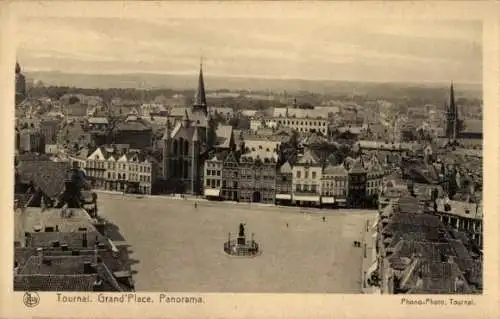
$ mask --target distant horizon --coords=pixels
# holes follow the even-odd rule
[[[288,81],[324,82],[356,83],[377,84],[387,84],[418,85],[448,86],[452,83],[455,85],[478,86],[483,86],[482,82],[470,82],[456,81],[452,79],[439,81],[432,81],[428,80],[420,81],[415,80],[397,81],[358,80],[347,79],[309,78],[275,77],[267,75],[250,75],[246,76],[242,75],[224,74],[212,74],[205,71],[204,72],[205,81],[211,78],[228,78],[252,80],[265,80]],[[174,72],[134,71],[123,72],[117,71],[113,72],[111,71],[98,73],[92,72],[68,72],[57,70],[40,69],[36,70],[23,70],[23,74],[27,75],[39,73],[72,75],[91,76],[120,76],[141,75],[166,76],[193,77],[193,81],[197,80],[198,72]],[[206,90],[211,90],[208,86]]]

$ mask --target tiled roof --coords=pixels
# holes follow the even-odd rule
[[[41,247],[43,248],[51,246],[53,242],[57,241],[61,244],[67,244],[69,249],[79,249],[83,248],[83,232],[77,230],[73,232],[62,231],[56,232],[29,232],[29,238],[28,247]],[[97,242],[107,244],[107,240],[98,232],[92,229],[88,229],[86,233],[87,243],[87,247],[93,247]]]
[[[28,259],[24,266],[20,269],[19,274],[24,275],[32,275],[36,274],[43,275],[69,275],[84,274],[84,263],[87,262],[94,263],[96,258],[92,255],[80,255],[78,256],[33,256]]]
[[[126,121],[117,123],[116,128],[116,130],[121,131],[144,131],[151,130],[151,128],[145,121],[139,120],[132,120],[130,121]]]
[[[26,183],[33,182],[35,186],[39,187],[43,193],[50,197],[58,196],[65,188],[65,180],[70,176],[69,168],[70,170],[69,164],[64,162],[40,161],[24,161],[19,163],[17,170],[22,181]]]
[[[348,172],[347,171],[343,165],[331,165],[331,164],[327,166],[324,171],[324,175],[345,176],[343,175],[347,176]]]
[[[430,262],[422,259],[418,264],[415,270],[407,281],[407,286],[412,287],[409,292],[412,294],[442,294],[465,293],[470,293],[472,292],[468,284],[464,279],[458,266],[452,262]],[[461,281],[461,289],[457,289],[457,280]]]
[[[318,155],[314,151],[310,149],[306,149],[304,153],[301,157],[299,157],[296,164],[318,164],[320,163],[320,159]]]
[[[42,212],[41,208],[33,207],[28,207],[15,213],[14,217],[15,219],[15,224],[22,228],[23,233],[18,234],[23,237],[17,240],[24,240],[24,232],[34,232],[34,228],[40,228],[42,233],[46,226],[54,228],[57,226],[60,232],[64,233],[67,232],[75,232],[79,230],[79,228],[85,228],[89,231],[95,230],[90,217],[83,209],[67,209],[67,216],[62,216],[62,209],[46,209]]]
[[[97,274],[81,275],[67,275],[63,276],[51,275],[43,275],[36,274],[32,275],[18,275],[14,276],[14,291],[68,291],[93,291],[93,284],[98,278]]]
[[[360,173],[365,173],[366,171],[365,166],[364,168],[363,162],[359,159],[355,161],[349,171],[351,173],[359,174]]]

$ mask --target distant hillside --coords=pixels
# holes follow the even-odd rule
[[[446,83],[381,83],[313,80],[287,79],[267,79],[211,76],[206,73],[205,78],[207,90],[220,90],[225,89],[234,91],[241,90],[282,92],[286,90],[290,93],[300,91],[323,94],[344,94],[363,95],[367,94],[394,95],[401,95],[401,90],[414,88],[443,89],[450,85]],[[132,74],[77,74],[58,72],[26,72],[27,77],[33,80],[41,81],[47,85],[66,86],[81,88],[135,88],[154,89],[167,88],[175,90],[190,90],[195,88],[197,84],[197,75],[155,74],[140,73]],[[481,85],[463,84],[456,83],[457,91],[464,95],[481,98],[482,94],[482,89]]]

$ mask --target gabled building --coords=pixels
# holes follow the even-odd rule
[[[324,168],[322,176],[321,197],[321,201],[322,205],[326,206],[341,205],[345,205],[347,200],[348,182],[348,172],[343,165],[335,165],[329,164]]]
[[[103,188],[107,190],[146,194],[151,194],[154,184],[158,177],[157,172],[157,161],[152,157],[138,150],[132,150],[128,148],[120,149],[115,146],[103,147],[98,148],[87,157],[85,166],[85,170],[89,178],[93,180],[94,187]]]
[[[225,154],[219,153],[213,156],[205,161],[204,166],[204,180],[205,178],[204,187],[204,197],[211,199],[220,199],[221,195],[221,191],[223,179],[223,167],[225,156]]]
[[[361,158],[357,159],[349,169],[348,180],[348,193],[347,202],[350,207],[362,207],[366,204],[367,190],[367,175],[368,173]]]
[[[257,149],[253,149],[241,155],[239,164],[240,192],[240,201],[247,202],[252,202],[274,204],[276,187],[276,174],[277,156],[276,152],[269,151],[262,148]]]
[[[288,205],[292,203],[293,183],[293,171],[292,167],[288,161],[279,167],[276,177],[276,203]]]
[[[239,201],[240,197],[240,188],[239,161],[238,154],[234,151],[228,151],[223,161],[222,179],[222,183],[221,198],[224,200],[235,201]]]
[[[322,174],[323,166],[319,158],[313,150],[306,149],[303,155],[298,158],[292,169],[293,173],[293,201],[298,205],[320,205],[321,201],[320,196],[321,198]]]

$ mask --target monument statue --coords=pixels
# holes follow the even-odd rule
[[[245,235],[245,231],[244,224],[242,223],[240,223],[239,228],[239,235],[240,237],[244,237]]]

